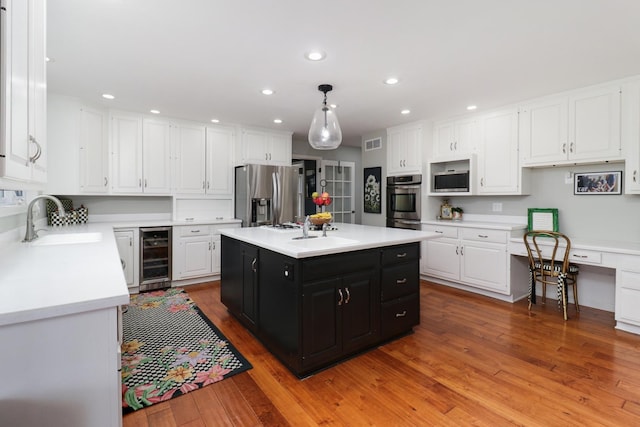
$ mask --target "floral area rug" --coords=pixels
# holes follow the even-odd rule
[[[234,348],[217,328],[200,310],[184,290],[176,288],[167,290],[132,295],[130,303],[123,312],[122,372],[123,412],[128,413],[206,386],[252,368],[251,364]]]

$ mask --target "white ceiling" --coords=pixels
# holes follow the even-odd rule
[[[162,115],[206,122],[215,117],[223,123],[238,123],[295,131],[294,139],[305,139],[310,121],[323,96],[316,87],[324,82],[334,85],[328,101],[339,105],[337,112],[346,145],[359,145],[361,135],[397,124],[439,116],[465,114],[467,104],[477,104],[479,111],[538,96],[640,73],[640,0],[252,0],[48,0],[48,56],[54,59],[48,66],[49,92],[70,95],[116,108],[144,112],[157,108]],[[328,53],[323,62],[309,62],[303,54],[316,47]],[[384,78],[397,75],[401,82],[394,86],[383,85]],[[268,97],[259,92],[267,86],[276,92]],[[117,97],[109,102],[100,97],[105,91]],[[404,107],[412,110],[409,116],[399,114]],[[272,124],[275,117],[284,120],[281,125]]]

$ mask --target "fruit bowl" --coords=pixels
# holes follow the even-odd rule
[[[309,217],[309,221],[314,225],[319,226],[317,225],[322,225],[326,223],[330,223],[332,219],[331,217]]]

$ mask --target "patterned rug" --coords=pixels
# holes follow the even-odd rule
[[[128,413],[206,386],[252,368],[251,364],[234,348],[217,328],[200,310],[184,290],[177,288],[158,291],[132,295],[130,303],[123,315],[122,376],[123,412]]]

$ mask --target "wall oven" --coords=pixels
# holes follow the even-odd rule
[[[420,218],[421,220],[421,175],[387,176],[387,227],[398,228],[405,228],[419,230],[421,229]]]

